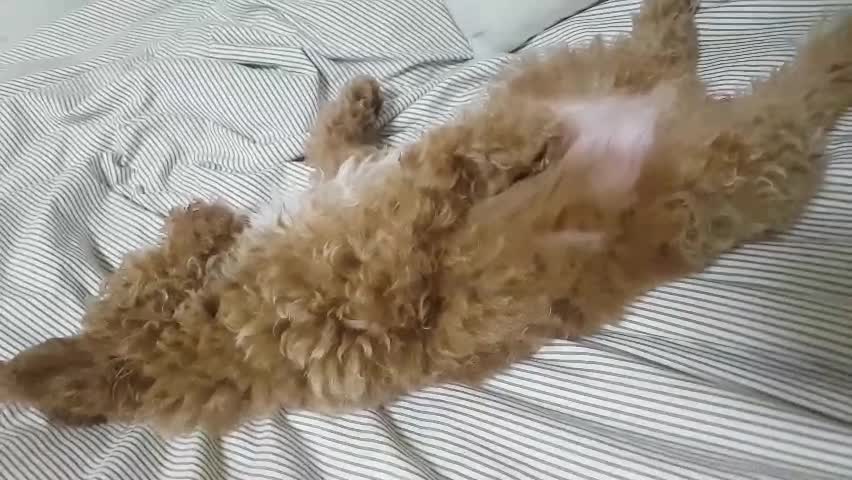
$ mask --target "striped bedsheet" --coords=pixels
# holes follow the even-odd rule
[[[632,307],[621,325],[578,343],[559,341],[477,389],[448,385],[419,392],[383,409],[336,418],[287,412],[249,425],[219,441],[197,434],[166,441],[142,428],[114,425],[78,430],[52,428],[40,414],[13,406],[0,406],[0,480],[306,479],[850,479],[852,470],[852,114],[830,135],[826,184],[794,232],[728,254],[705,274],[655,291]],[[385,131],[388,143],[407,143],[475,98],[507,58],[471,62],[469,47],[438,0],[93,0],[88,6],[48,26],[0,58],[0,359],[46,338],[75,332],[87,298],[126,252],[155,241],[165,212],[196,197],[222,197],[245,209],[261,203],[278,187],[305,188],[309,170],[299,161],[305,132],[319,105],[356,73],[378,75],[390,94]],[[701,71],[715,94],[732,94],[792,56],[796,42],[823,16],[852,10],[851,0],[703,0],[699,17],[702,50]],[[609,0],[536,36],[527,47],[582,43],[594,35],[625,32],[640,0]]]

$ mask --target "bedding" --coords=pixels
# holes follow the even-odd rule
[[[220,440],[197,434],[165,440],[140,427],[111,425],[81,430],[51,427],[41,414],[11,405],[0,406],[0,479],[198,480],[241,479],[852,479],[852,141],[851,114],[829,136],[825,184],[794,231],[732,252],[702,275],[653,291],[630,308],[622,324],[579,342],[558,341],[477,388],[447,385],[418,392],[384,408],[337,417],[289,411],[255,422]],[[295,192],[307,185],[309,169],[300,162],[305,133],[318,107],[356,73],[377,75],[390,94],[383,137],[390,144],[406,143],[476,98],[510,54],[478,60],[440,0],[93,0],[0,55],[0,357],[5,359],[34,342],[75,332],[86,301],[126,252],[156,241],[165,212],[196,197],[221,198],[249,210],[283,185]],[[732,95],[792,56],[797,42],[824,16],[852,10],[849,0],[703,0],[698,17],[702,47],[701,72],[715,95]],[[538,34],[524,49],[587,42],[593,35],[626,33],[640,0],[607,0]]]

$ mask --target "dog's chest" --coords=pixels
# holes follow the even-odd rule
[[[251,224],[253,228],[273,227],[291,222],[293,218],[302,215],[317,215],[328,209],[344,208],[357,206],[367,191],[381,185],[391,173],[399,169],[400,152],[396,150],[387,150],[366,159],[360,158],[350,158],[343,162],[336,175],[305,190],[296,191],[285,187],[273,192],[268,202],[260,206],[251,216]]]
[[[643,95],[624,95],[572,100],[558,103],[552,108],[572,132],[571,141],[565,160],[569,165],[591,167],[593,174],[589,179],[594,182],[599,191],[612,191],[629,189],[635,183],[659,132],[657,127],[661,116],[671,105],[673,94],[672,90],[662,88]]]

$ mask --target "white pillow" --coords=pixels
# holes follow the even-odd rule
[[[476,58],[487,58],[513,51],[527,40],[560,21],[598,2],[597,0],[444,0],[458,27],[470,42]]]
[[[0,0],[0,52],[4,51],[33,33],[38,28],[57,19],[66,14],[85,5],[90,0]]]

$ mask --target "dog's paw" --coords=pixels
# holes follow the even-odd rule
[[[379,116],[382,111],[382,92],[378,81],[371,77],[363,76],[356,78],[347,84],[343,93],[338,101],[337,107],[332,114],[336,119],[335,123],[364,132],[369,135],[374,134],[379,125]]]
[[[671,18],[679,16],[693,16],[699,9],[701,0],[646,0],[643,13],[659,18]]]
[[[356,124],[374,128],[378,125],[379,119],[383,105],[383,101],[380,85],[377,80],[371,77],[363,76],[353,79],[345,88],[345,92],[342,98],[343,101],[338,115],[350,118]]]
[[[376,116],[380,113],[382,106],[382,97],[380,83],[374,78],[366,76],[362,76],[356,78],[349,83],[347,87],[347,98],[363,110],[371,112]]]
[[[313,143],[321,145],[329,139],[341,140],[345,143],[372,143],[379,127],[379,117],[383,104],[380,85],[376,80],[370,77],[362,76],[354,79],[347,84],[336,99],[323,108],[318,121],[319,131],[325,133],[318,139],[314,139]]]
[[[226,205],[201,201],[195,201],[186,207],[177,209],[171,212],[166,223],[166,242],[170,250],[177,255],[191,257],[214,254],[227,247],[244,228],[247,221],[245,217],[238,215]]]

